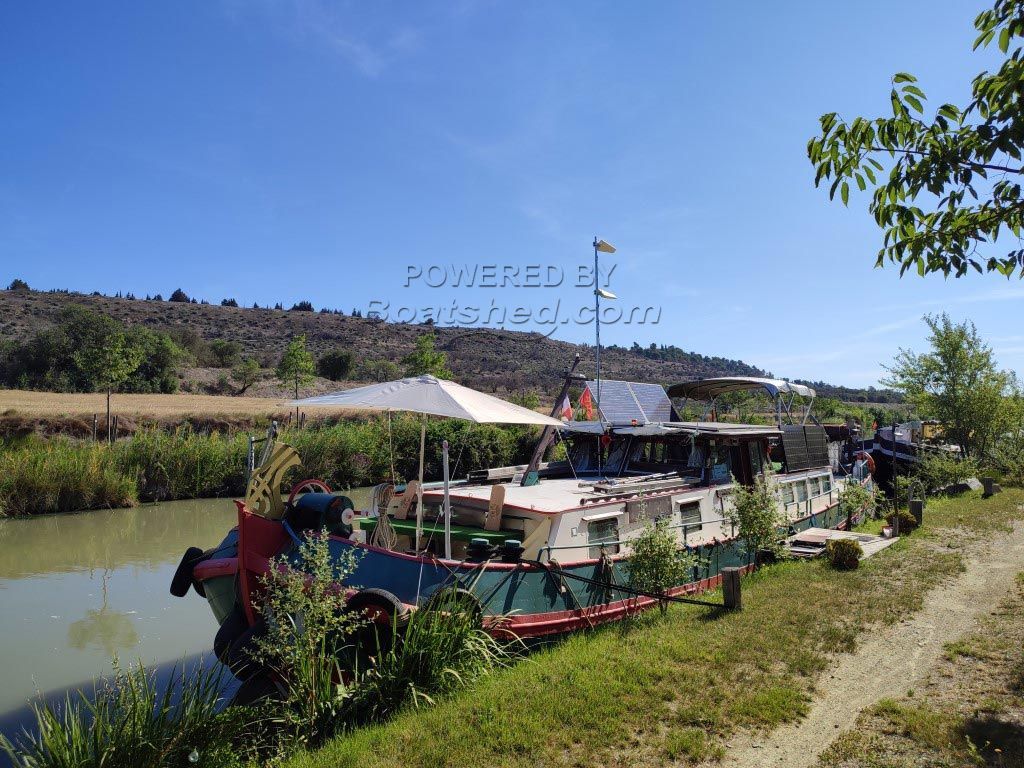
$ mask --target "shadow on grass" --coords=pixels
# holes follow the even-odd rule
[[[977,750],[985,765],[995,768],[1008,768],[1012,766],[1024,766],[1024,725],[1014,722],[1010,722],[990,715],[981,717],[967,719],[963,726],[963,734]]]

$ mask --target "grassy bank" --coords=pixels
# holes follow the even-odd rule
[[[919,608],[926,591],[963,568],[959,549],[965,538],[994,533],[1020,515],[1024,492],[1009,491],[985,501],[976,495],[930,502],[924,528],[850,572],[833,572],[822,562],[782,564],[768,568],[744,581],[744,611],[717,615],[696,607],[673,608],[665,618],[649,615],[633,625],[579,635],[487,679],[472,690],[449,698],[430,710],[409,712],[382,726],[360,730],[321,749],[292,758],[290,768],[323,766],[546,765],[588,766],[598,764],[660,765],[669,760],[692,763],[722,755],[727,737],[739,728],[770,728],[804,714],[817,677],[826,666],[829,654],[853,650],[859,635],[874,626],[891,623]]]
[[[244,493],[247,444],[245,435],[202,434],[186,428],[169,432],[152,428],[110,445],[59,438],[49,440],[33,436],[10,442],[0,449],[0,514],[16,516],[126,506],[145,501],[236,495]],[[390,433],[385,421],[378,419],[322,424],[283,432],[281,439],[294,446],[303,460],[302,477],[319,477],[338,489],[385,481],[392,476],[392,454],[396,478],[415,477],[419,445],[419,420],[394,416]],[[436,420],[428,422],[425,473],[431,480],[440,476],[440,444],[446,438],[452,446],[453,471],[462,474],[474,468],[527,462],[535,435],[532,430]]]

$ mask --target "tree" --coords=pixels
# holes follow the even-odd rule
[[[743,540],[748,561],[756,562],[760,552],[768,552],[778,555],[781,551],[779,529],[786,524],[785,516],[779,506],[776,485],[772,477],[767,473],[760,473],[755,478],[753,485],[749,486],[735,483],[731,498],[732,504],[728,507],[724,517],[737,528],[738,535]]]
[[[29,285],[25,281],[21,279],[16,278],[11,281],[11,283],[7,286],[6,290],[11,291],[29,291],[30,289]]]
[[[314,378],[315,366],[314,358],[306,348],[306,335],[299,335],[289,343],[276,369],[277,378],[284,384],[293,384],[295,399],[298,399],[299,386],[309,383]],[[296,407],[296,419],[298,419],[298,407]]]
[[[435,349],[435,336],[432,332],[417,337],[415,351],[406,356],[402,360],[406,376],[416,376],[428,374],[440,379],[451,379],[453,374],[447,366],[447,354]]]
[[[293,304],[289,311],[296,311],[313,312],[314,309],[310,301],[303,300]]]
[[[991,348],[982,341],[972,322],[953,323],[947,314],[936,316],[925,315],[924,320],[930,330],[931,352],[920,354],[901,348],[892,366],[885,367],[890,376],[881,383],[901,391],[922,415],[935,418],[944,424],[948,438],[958,444],[966,456],[982,455],[993,438],[1001,432],[1003,424],[1005,397],[1012,382],[1008,374],[997,369]]]
[[[210,350],[217,363],[217,367],[225,368],[229,368],[240,362],[242,347],[238,342],[221,339],[217,339],[209,343]]]
[[[883,245],[877,254],[876,267],[888,261],[900,264],[900,275],[913,268],[921,275],[934,272],[961,277],[971,268],[1010,276],[1019,270],[1024,278],[1024,250],[1018,245],[1024,220],[1024,199],[1021,195],[1021,148],[1024,141],[1024,99],[1020,99],[1020,85],[1024,80],[1024,52],[1017,46],[995,73],[983,72],[972,81],[972,98],[965,108],[943,103],[929,118],[925,114],[925,95],[912,75],[898,72],[892,79],[892,116],[844,121],[834,112],[820,117],[821,135],[809,140],[807,153],[816,170],[815,186],[830,180],[830,200],[838,193],[846,206],[852,182],[862,191],[874,187],[869,210],[884,233]],[[1007,55],[1012,41],[1024,36],[1024,0],[997,0],[993,8],[977,16],[975,50],[997,40],[999,49]],[[1014,246],[1002,254],[979,254],[981,245],[995,242],[1000,235],[1014,235]]]
[[[138,369],[143,359],[143,350],[139,346],[129,343],[127,336],[123,332],[110,333],[98,348],[76,354],[76,364],[85,371],[106,391],[106,425],[108,443],[111,439],[111,392],[123,383]]]
[[[238,301],[233,298],[224,298],[220,303],[221,306],[226,307],[232,307],[236,308],[239,307]]]
[[[357,378],[379,382],[383,382],[395,379],[399,377],[401,373],[401,368],[395,363],[390,360],[369,360],[362,363],[357,371]]]
[[[185,303],[189,303],[191,300],[187,294],[181,289],[177,288],[171,295],[169,298],[169,301],[174,302]]]
[[[231,370],[231,379],[239,386],[237,394],[242,396],[260,377],[260,367],[258,362],[254,359],[250,357],[246,357],[238,362]]]
[[[334,381],[345,379],[350,375],[353,367],[353,356],[351,352],[336,350],[326,354],[319,359],[317,366],[319,375]]]

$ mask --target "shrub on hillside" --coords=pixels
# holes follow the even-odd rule
[[[863,551],[859,543],[855,540],[842,538],[832,538],[826,544],[826,556],[831,566],[838,570],[855,570],[859,565],[860,559],[863,555]]]
[[[353,356],[351,352],[336,350],[323,355],[317,362],[317,371],[320,376],[335,381],[347,379],[351,373],[353,368]]]
[[[170,302],[187,303],[191,301],[190,297],[180,288],[178,288],[170,295],[169,300]]]

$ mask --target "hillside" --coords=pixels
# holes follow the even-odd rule
[[[339,348],[353,353],[357,361],[386,360],[397,362],[412,350],[416,337],[429,329],[425,326],[387,323],[378,320],[331,313],[229,307],[182,302],[130,299],[59,292],[0,290],[0,340],[23,341],[56,322],[64,305],[76,303],[107,314],[129,325],[141,324],[154,330],[193,332],[207,340],[222,339],[238,342],[265,367],[273,367],[290,337],[305,333],[310,350],[317,356]],[[487,391],[558,390],[560,375],[578,352],[582,356],[581,373],[592,374],[593,347],[545,338],[541,334],[499,330],[436,327],[437,347],[448,354],[450,366],[458,379]],[[635,347],[630,350],[614,347],[602,350],[602,371],[605,377],[668,383],[694,378],[719,375],[767,375],[764,371],[737,360],[706,356],[673,348],[654,349]]]

